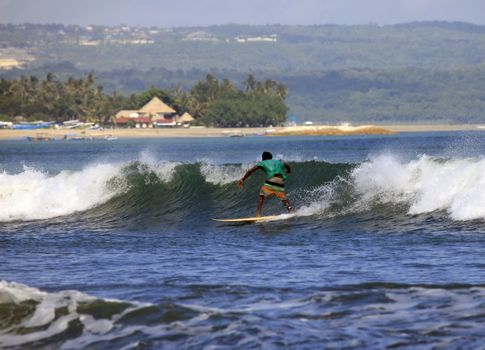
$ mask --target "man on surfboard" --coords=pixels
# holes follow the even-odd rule
[[[261,188],[259,193],[256,213],[256,217],[260,217],[262,208],[265,198],[273,196],[282,201],[282,202],[290,214],[293,210],[287,198],[285,192],[284,181],[288,177],[285,175],[291,172],[289,165],[278,160],[272,158],[272,153],[264,151],[262,155],[262,161],[257,163],[253,168],[249,169],[243,177],[238,181],[238,185],[241,189],[244,185],[245,180],[252,174],[259,169],[263,170],[266,175],[265,181]]]

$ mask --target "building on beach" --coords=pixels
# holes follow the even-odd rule
[[[187,112],[185,112],[182,116],[177,119],[177,123],[183,126],[184,127],[190,127],[190,125],[194,120],[194,118]]]
[[[172,126],[177,126],[176,111],[162,101],[157,97],[155,97],[138,110],[122,110],[117,113],[115,117],[115,125],[118,127],[127,127],[144,128]]]
[[[138,118],[139,116],[138,111],[136,110],[120,110],[115,116],[115,118]]]
[[[147,116],[155,117],[170,118],[174,118],[176,111],[170,107],[162,101],[157,97],[153,97],[149,102],[144,105],[141,109],[137,111],[140,115]]]

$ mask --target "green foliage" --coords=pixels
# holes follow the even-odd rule
[[[0,110],[11,118],[20,114],[31,120],[43,119],[53,121],[62,121],[77,119],[103,124],[112,120],[112,116],[121,109],[139,109],[154,97],[158,97],[171,106],[180,114],[186,111],[190,111],[200,123],[216,126],[246,126],[275,125],[285,121],[287,108],[284,102],[287,87],[272,80],[260,82],[253,78],[255,86],[245,92],[238,90],[230,80],[226,79],[220,81],[212,75],[207,75],[206,79],[198,81],[188,93],[180,89],[165,90],[152,86],[138,95],[133,93],[126,98],[115,91],[110,94],[105,94],[102,86],[95,84],[96,78],[92,72],[78,79],[70,76],[66,81],[59,81],[53,73],[48,73],[45,80],[40,81],[34,76],[25,76],[12,80],[1,79],[0,84]]]
[[[281,99],[275,97],[257,96],[246,95],[242,94],[241,96],[237,97],[222,98],[215,101],[208,109],[204,120],[207,125],[227,127],[256,127],[274,125],[278,125],[284,123],[286,119],[287,108],[284,104]]]
[[[408,69],[388,71],[360,70],[336,71],[312,75],[301,75],[278,79],[287,82],[290,91],[297,92],[289,95],[288,103],[291,108],[290,113],[298,115],[306,119],[317,121],[388,122],[396,121],[403,122],[482,122],[485,108],[485,67],[477,67],[442,71],[419,69]]]
[[[410,67],[448,69],[459,66],[483,64],[485,60],[485,26],[448,22],[419,22],[400,25],[383,26],[371,25],[324,25],[302,26],[274,25],[259,26],[235,25],[183,28],[174,28],[169,31],[160,29],[157,34],[150,34],[147,27],[116,34],[118,40],[136,39],[137,32],[144,31],[143,37],[149,37],[154,43],[145,45],[125,44],[110,44],[108,38],[113,37],[112,28],[97,26],[91,32],[82,27],[55,25],[0,25],[0,42],[6,46],[24,49],[35,57],[37,66],[54,62],[76,62],[76,67],[85,70],[107,71],[126,68],[147,70],[162,67],[171,71],[196,69],[208,71],[214,68],[226,70],[237,69],[242,72],[259,71],[293,73],[305,71],[338,70],[358,68],[387,69],[400,69]],[[236,42],[235,37],[254,37],[267,36],[275,34],[278,42]],[[204,32],[211,40],[190,40],[190,33]],[[79,45],[81,38],[96,41],[97,45],[84,46]]]
[[[267,80],[263,82],[259,82],[251,75],[246,79],[252,83],[246,87],[246,91],[238,90],[229,80],[225,79],[220,83],[213,75],[209,74],[206,79],[198,82],[191,90],[191,94],[189,98],[191,111],[193,115],[201,120],[204,124],[212,126],[231,127],[260,126],[277,125],[283,123],[286,119],[287,108],[284,102],[286,88],[283,84],[279,84],[272,80]]]
[[[274,73],[291,73],[330,70],[340,70],[360,68],[383,69],[401,69],[409,67],[418,67],[430,69],[450,69],[454,67],[485,64],[485,27],[464,23],[442,22],[419,22],[408,24],[387,26],[367,25],[325,25],[303,26],[273,25],[259,26],[235,25],[183,28],[174,28],[170,30],[158,30],[158,34],[150,34],[147,28],[139,28],[117,34],[119,40],[136,39],[137,32],[144,31],[143,37],[149,37],[154,43],[145,45],[125,44],[110,44],[108,38],[113,37],[112,28],[97,26],[91,31],[75,26],[25,24],[21,25],[0,25],[0,41],[4,46],[19,49],[35,57],[35,61],[29,69],[48,64],[56,66],[65,62],[76,62],[76,68],[86,71],[94,70],[98,72],[125,69],[149,70],[163,68],[173,72],[196,70],[210,71],[214,69],[231,70],[235,67],[241,72],[262,71]],[[261,37],[275,34],[278,42],[236,42],[235,37]],[[206,41],[190,40],[190,33],[206,33],[212,39]],[[87,38],[97,42],[97,46],[81,46],[80,41]],[[136,86],[144,81],[136,78],[131,81],[132,88],[141,91],[144,87]]]
[[[74,119],[104,123],[108,117],[125,105],[126,101],[115,93],[108,95],[104,94],[102,86],[95,84],[95,77],[93,73],[89,73],[84,77],[78,79],[71,77],[61,83],[54,74],[48,73],[44,81],[40,81],[34,76],[27,77],[23,76],[14,80],[2,80],[0,84],[0,109],[10,117],[21,115],[25,116],[29,119],[43,119],[53,121],[62,121]]]

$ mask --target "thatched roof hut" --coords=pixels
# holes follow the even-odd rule
[[[150,101],[141,108],[138,112],[144,114],[151,116],[154,115],[160,115],[171,114],[176,113],[176,111],[167,105],[157,97],[153,97]]]
[[[194,121],[194,119],[189,113],[185,112],[177,121],[181,123],[189,123]]]

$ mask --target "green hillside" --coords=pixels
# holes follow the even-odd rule
[[[164,88],[181,87],[187,89],[210,72],[221,79],[228,78],[240,87],[245,75],[252,73],[259,78],[279,80],[288,86],[287,102],[290,108],[289,114],[295,114],[305,120],[346,121],[360,122],[371,121],[442,121],[469,122],[482,120],[485,100],[485,27],[456,22],[419,22],[392,26],[363,25],[357,26],[324,25],[320,26],[254,26],[230,25],[196,28],[175,28],[171,29],[114,27],[87,27],[52,25],[0,25],[0,52],[13,48],[23,50],[36,60],[26,62],[23,69],[0,73],[5,79],[22,75],[34,75],[44,78],[47,72],[53,72],[60,78],[67,79],[69,75],[80,76],[92,70],[106,90],[127,93],[142,91],[152,85]]]

